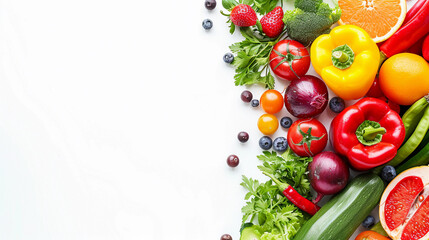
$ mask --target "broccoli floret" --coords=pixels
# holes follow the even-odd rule
[[[302,9],[303,11],[316,13],[317,12],[319,7],[323,2],[323,0],[296,0],[294,5],[296,9],[297,8]]]
[[[341,15],[341,11],[338,7],[332,8],[321,0],[295,0],[295,9],[290,11],[286,11],[283,20],[285,24],[289,37],[306,45],[310,44],[313,41],[321,34],[325,34],[330,32],[330,27],[340,19]]]

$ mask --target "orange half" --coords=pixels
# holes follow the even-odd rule
[[[394,34],[399,28],[405,19],[407,8],[406,0],[339,0],[338,4],[342,11],[342,15],[339,21],[340,25],[352,24],[360,27],[367,31],[371,37],[376,43],[384,41]]]

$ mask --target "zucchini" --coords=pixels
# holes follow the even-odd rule
[[[358,176],[351,181],[344,190],[330,200],[308,221],[303,225],[294,238],[294,240],[347,240],[378,203],[380,199],[385,187],[383,182],[378,175],[370,174],[364,174]]]

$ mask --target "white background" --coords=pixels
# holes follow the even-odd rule
[[[222,9],[220,0],[215,11],[205,10],[203,0],[174,1],[110,0],[0,0],[0,239],[10,240],[87,239],[146,239],[150,240],[189,239],[219,239],[223,233],[229,233],[238,240],[244,191],[240,185],[242,175],[264,179],[257,169],[258,140],[261,136],[256,127],[257,118],[263,113],[261,109],[254,109],[240,100],[240,93],[246,88],[233,85],[233,69],[222,61],[223,54],[228,51],[228,45],[241,39],[238,34],[231,36],[225,23],[226,18],[218,12]],[[233,170],[226,165],[227,156],[233,153],[240,157],[240,165]],[[249,132],[251,140],[243,145],[238,142],[235,135],[242,130]],[[202,30],[201,23],[204,18],[211,18],[215,26],[209,31]],[[319,118],[329,129],[329,119],[335,115],[327,109]],[[259,86],[249,88],[258,99],[264,89]],[[287,85],[278,81],[275,89],[282,91]],[[280,129],[273,137],[285,136],[287,131]],[[289,115],[285,109],[278,117]]]

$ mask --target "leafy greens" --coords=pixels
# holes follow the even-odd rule
[[[232,64],[235,68],[236,73],[234,77],[236,86],[241,85],[261,84],[270,89],[274,89],[274,78],[271,74],[269,68],[269,57],[272,47],[276,43],[266,39],[260,39],[253,34],[249,28],[241,28],[240,31],[245,38],[243,41],[235,43],[230,46],[230,50],[236,55]]]
[[[304,214],[298,208],[287,200],[283,195],[280,189],[270,180],[262,183],[257,180],[243,176],[243,182],[240,184],[249,192],[245,195],[246,205],[242,208],[243,216],[242,220],[243,224],[249,221],[253,222],[256,218],[261,232],[261,240],[291,240],[309,216]],[[296,156],[289,148],[282,156],[278,156],[276,152],[263,151],[263,155],[257,157],[263,162],[258,168],[275,176],[281,181],[289,184],[295,188],[298,192],[304,196],[309,196],[310,192],[310,186],[307,174],[307,165],[311,162],[312,158],[303,158]]]

